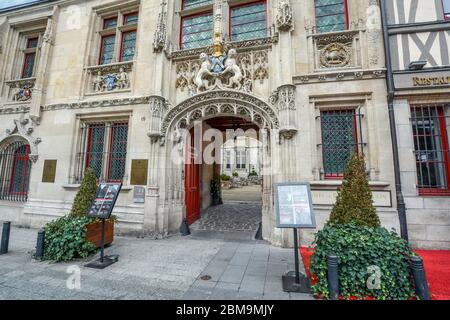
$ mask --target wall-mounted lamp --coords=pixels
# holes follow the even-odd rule
[[[427,65],[428,61],[424,60],[420,60],[422,61],[412,61],[409,65],[409,69],[412,70],[421,70]]]

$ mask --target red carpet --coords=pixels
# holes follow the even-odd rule
[[[422,257],[425,267],[426,275],[429,283],[429,287],[433,300],[450,300],[450,251],[440,251],[416,250],[415,252]],[[310,273],[310,264],[312,256],[314,253],[314,248],[302,247],[301,246],[300,251],[307,275],[311,279],[311,283],[315,284],[317,281],[316,277]]]
[[[450,300],[450,251],[439,251],[419,250],[415,250],[416,253],[421,256],[424,262],[425,270],[429,285],[429,287],[433,300]]]

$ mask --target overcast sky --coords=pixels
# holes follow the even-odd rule
[[[25,4],[28,3],[37,1],[35,0],[0,0],[0,9],[1,9],[17,5]]]

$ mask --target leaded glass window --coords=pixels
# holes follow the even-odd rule
[[[109,29],[116,28],[117,26],[117,17],[113,17],[115,18],[109,18],[104,20],[103,30],[104,29]]]
[[[138,13],[133,13],[124,16],[124,24],[125,26],[130,25],[137,24],[139,18]]]
[[[231,8],[231,37],[232,41],[237,41],[253,39],[265,37],[267,36],[267,24],[266,1],[262,2],[235,7]]]
[[[6,146],[0,153],[0,200],[19,201],[26,201],[28,195],[30,171],[31,169],[30,150],[30,146],[20,141],[16,141]]]
[[[325,32],[342,31],[347,29],[347,5],[346,0],[315,0],[316,26],[317,32],[321,33]]]
[[[111,63],[114,55],[115,41],[116,36],[114,35],[110,35],[112,36],[106,36],[102,38],[101,58],[100,63],[101,64],[107,64]]]
[[[127,151],[128,127],[128,123],[113,124],[111,130],[111,148],[109,156],[110,158],[109,162],[108,179],[110,181],[120,181],[123,179],[125,172],[125,167]]]
[[[321,113],[322,142],[323,156],[323,162],[325,177],[330,179],[337,178],[342,178],[346,167],[353,153],[358,152],[356,117],[355,110],[337,110],[335,111],[325,111]]]
[[[214,0],[183,0],[183,8],[184,10],[189,9],[197,8],[212,4],[213,4]]]
[[[22,78],[29,78],[33,76],[33,72],[34,68],[36,53],[32,52],[34,53],[28,53],[25,55],[24,66],[22,76]]]
[[[411,117],[415,150],[416,163],[418,180],[418,187],[421,194],[425,194],[441,193],[450,194],[450,155],[446,116],[445,111],[443,106],[416,106],[411,109]]]
[[[136,31],[129,31],[131,32],[124,33],[122,39],[121,60],[122,61],[129,61],[133,59],[135,54],[135,49],[137,33]]]
[[[197,48],[210,45],[212,43],[213,25],[213,17],[212,13],[206,13],[208,14],[197,15],[189,17],[182,18],[182,32],[181,41],[180,45],[181,49],[188,49]]]
[[[87,151],[87,163],[86,167],[91,168],[94,172],[97,178],[100,179],[102,175],[103,160],[104,156],[105,134],[105,124],[93,124],[89,126],[88,148]]]

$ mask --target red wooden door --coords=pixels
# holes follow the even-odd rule
[[[192,133],[191,137],[192,137],[191,141],[187,143],[187,159],[185,167],[185,189],[186,215],[186,219],[189,226],[200,218],[201,203],[200,180],[200,173],[201,165],[196,163],[196,156],[194,151],[193,142],[194,138]]]

